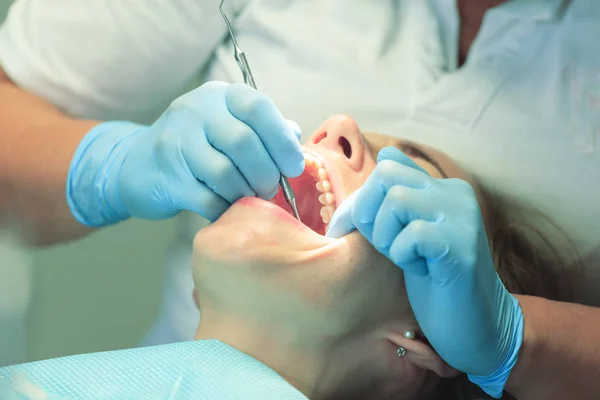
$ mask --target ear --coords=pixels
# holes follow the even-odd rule
[[[419,338],[409,339],[399,332],[392,332],[388,338],[396,347],[402,347],[407,351],[403,357],[405,360],[414,364],[421,368],[435,372],[438,375],[443,378],[450,378],[458,376],[460,372],[450,366],[435,352],[431,346]]]

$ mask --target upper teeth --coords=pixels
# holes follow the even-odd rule
[[[328,177],[326,170],[323,168],[319,168],[318,171],[318,176],[319,180],[326,180]]]
[[[311,167],[308,170],[318,181],[316,185],[317,190],[323,193],[318,199],[323,206],[320,211],[320,213],[323,223],[328,224],[331,220],[331,218],[336,209],[335,202],[335,198],[332,192],[332,188],[326,171],[322,162],[317,158],[305,153],[305,163],[307,167]]]
[[[323,180],[325,181],[321,181],[317,182],[316,186],[319,191],[324,193],[326,192],[330,192],[331,190],[331,185],[329,181],[327,180]]]
[[[333,194],[330,192],[328,192],[321,195],[320,195],[318,199],[321,204],[325,205],[329,205],[333,204],[335,199],[334,198]]]

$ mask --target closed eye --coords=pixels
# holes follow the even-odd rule
[[[397,144],[398,148],[407,155],[413,157],[418,158],[429,163],[438,170],[442,177],[447,178],[449,177],[446,173],[436,160],[429,154],[424,151],[416,145],[409,142],[402,142]]]

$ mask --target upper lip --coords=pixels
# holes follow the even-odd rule
[[[311,156],[316,158],[321,161],[327,173],[328,179],[331,185],[336,207],[338,207],[343,199],[340,198],[341,194],[340,192],[341,188],[338,184],[338,177],[334,168],[330,165],[328,160],[326,156],[320,152],[315,148],[309,148],[303,145],[303,151]]]

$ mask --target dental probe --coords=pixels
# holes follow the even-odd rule
[[[223,17],[227,26],[234,48],[234,56],[237,63],[241,70],[245,84],[246,84],[256,90],[257,88],[251,70],[244,53],[239,46],[236,40],[229,20],[224,12],[222,7],[225,0],[222,0],[219,7],[219,10]],[[301,221],[297,208],[295,195],[291,187],[287,178],[281,173],[280,182],[281,188],[286,201],[293,211],[296,218]]]

